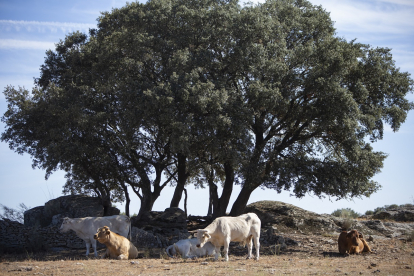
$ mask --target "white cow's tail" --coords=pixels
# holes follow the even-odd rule
[[[166,252],[169,257],[174,258],[174,253],[173,253],[170,251],[174,248],[175,250],[175,244],[171,245],[166,248]]]

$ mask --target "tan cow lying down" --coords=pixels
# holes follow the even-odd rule
[[[338,239],[338,248],[340,253],[343,254],[349,253],[350,254],[358,254],[364,252],[372,252],[369,246],[363,237],[363,235],[356,230],[353,230],[349,232],[345,231],[342,231]]]
[[[100,258],[113,258],[121,260],[124,260],[137,258],[138,254],[137,248],[126,238],[115,233],[110,231],[109,227],[105,226],[98,229],[97,233],[94,235],[94,239],[105,245],[107,248],[105,254]]]
[[[98,256],[96,248],[96,241],[93,237],[99,227],[108,226],[114,231],[125,237],[128,237],[128,233],[131,233],[131,229],[130,218],[124,215],[113,215],[115,216],[97,217],[73,218],[64,218],[60,230],[62,232],[66,232],[70,230],[75,231],[77,236],[84,240],[86,244],[86,257],[91,252],[89,251],[91,244],[94,250],[94,255]]]

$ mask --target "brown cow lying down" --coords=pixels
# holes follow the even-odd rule
[[[372,252],[370,248],[363,237],[363,235],[356,230],[353,230],[349,232],[346,231],[342,231],[338,239],[338,248],[340,253],[343,254],[349,253],[350,254],[354,254],[354,253],[358,254],[364,252]]]
[[[98,229],[96,234],[94,235],[94,239],[105,245],[106,245],[107,249],[105,253],[101,258],[113,258],[121,260],[124,260],[137,258],[138,254],[137,248],[126,238],[115,233],[110,231],[109,227],[105,226]]]

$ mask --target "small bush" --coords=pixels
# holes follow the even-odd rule
[[[398,209],[400,207],[396,204],[391,204],[393,205],[386,205],[384,206],[386,210]]]
[[[333,214],[330,214],[337,217],[346,218],[356,218],[362,215],[356,212],[350,208],[344,208],[342,209],[338,209],[331,213]]]
[[[24,212],[30,209],[24,203],[20,203],[18,209],[14,209],[0,204],[0,207],[4,213],[0,214],[0,219],[8,219],[12,221],[16,221],[22,224],[24,223]]]
[[[376,214],[380,212],[386,211],[385,207],[378,207],[374,209],[374,214]]]
[[[365,215],[373,215],[374,213],[374,211],[370,210],[369,210],[365,212]]]
[[[414,242],[414,230],[412,230],[409,234],[408,240],[411,242]]]
[[[348,218],[346,218],[342,224],[341,228],[343,229],[341,230],[350,230],[352,228],[354,221],[352,219]]]

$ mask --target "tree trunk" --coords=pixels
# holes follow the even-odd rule
[[[106,193],[102,193],[102,199],[101,197],[104,213],[103,211],[103,216],[109,216],[109,210],[112,205],[111,202],[110,195],[109,195],[105,192]]]
[[[144,196],[141,200],[141,204],[139,212],[137,216],[138,219],[140,219],[142,215],[151,211],[152,211],[153,206],[155,202],[155,198],[154,200],[151,193],[150,195]]]
[[[126,216],[130,217],[130,212],[129,212],[130,210],[129,209],[131,200],[130,199],[127,187],[125,184],[126,183],[120,182],[120,184],[124,192],[125,197],[126,201],[125,208],[125,212]]]
[[[245,183],[232,207],[231,211],[230,212],[230,216],[238,216],[244,213],[245,207],[246,207],[251,194],[254,190],[255,188],[257,188],[252,185],[246,185],[246,183]]]
[[[209,202],[207,216],[212,216],[213,211],[212,210],[212,200],[210,196],[209,198]]]
[[[185,198],[184,199],[184,210],[186,217],[188,216],[187,207],[187,200],[188,194],[187,196],[187,191],[188,190],[184,189]]]
[[[226,178],[225,181],[223,188],[222,194],[218,201],[216,208],[213,211],[213,218],[221,217],[226,215],[226,211],[229,204],[230,199],[232,192],[234,181],[234,170],[232,166],[228,163],[224,164]]]
[[[180,203],[185,186],[186,181],[188,177],[187,171],[186,168],[186,156],[182,155],[183,154],[178,154],[177,158],[178,160],[177,165],[178,175],[177,184],[170,204],[170,208],[177,207],[179,207],[179,203]]]
[[[218,190],[218,189],[216,184],[214,184],[213,179],[209,179],[209,203],[210,201],[209,205],[211,205],[211,215],[215,216],[214,215],[214,214],[219,205]],[[208,216],[210,215],[209,213]]]

